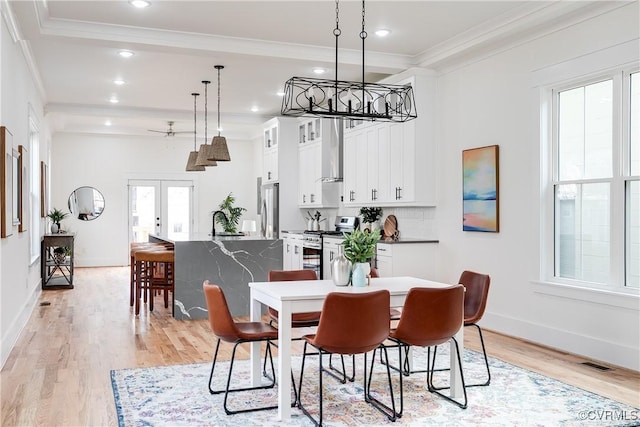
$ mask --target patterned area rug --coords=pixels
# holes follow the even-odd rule
[[[404,416],[393,424],[363,399],[362,380],[362,359],[357,359],[356,382],[341,384],[325,374],[324,379],[325,392],[324,419],[326,426],[370,426],[393,425],[434,426],[627,426],[640,425],[640,410],[495,359],[490,358],[492,378],[490,386],[468,388],[468,408],[463,410],[426,390],[426,374],[414,374],[404,379]],[[207,388],[210,363],[150,368],[140,368],[111,371],[113,391],[120,426],[305,426],[313,424],[298,408],[292,408],[292,419],[286,423],[276,421],[277,411],[272,410],[226,416],[223,407],[223,394],[210,395]],[[228,405],[233,409],[276,404],[277,389],[231,393]],[[317,357],[307,357],[302,402],[317,416]],[[465,350],[465,379],[472,384],[482,379],[484,363],[481,353]],[[236,361],[234,368],[233,386],[249,385],[249,361]],[[381,391],[379,398],[385,402],[390,398],[385,392],[386,370],[377,362],[372,389]],[[229,362],[219,362],[214,377],[214,388],[224,388]],[[415,352],[416,368],[427,358],[424,349]],[[299,377],[300,357],[295,357],[292,364],[297,383]],[[443,352],[439,357],[437,366],[446,366],[449,357]],[[448,372],[438,374],[444,382],[448,379]],[[397,387],[398,375],[392,371],[392,379]],[[390,357],[397,355],[397,350],[390,350]]]

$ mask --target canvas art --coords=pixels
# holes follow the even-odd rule
[[[498,165],[498,145],[463,150],[463,231],[499,232]]]

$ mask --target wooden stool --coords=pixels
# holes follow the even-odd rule
[[[174,292],[174,280],[173,276],[174,268],[174,252],[171,250],[154,248],[146,250],[139,250],[135,251],[136,285],[135,314],[138,315],[140,310],[140,299],[143,294],[146,302],[147,293],[149,296],[149,310],[153,312],[154,300],[154,291],[159,290],[164,291],[165,308],[168,308],[168,291]]]
[[[143,250],[147,250],[164,249],[163,245],[157,243],[147,242],[132,242],[130,245],[130,306],[134,306],[136,285],[136,278],[137,272],[136,268],[135,255],[136,251]],[[145,296],[145,303],[146,301],[146,294]]]

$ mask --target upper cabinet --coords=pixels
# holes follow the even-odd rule
[[[436,206],[436,176],[435,165],[436,143],[434,137],[434,111],[432,103],[435,98],[435,80],[432,76],[419,74],[408,77],[392,84],[411,84],[414,88],[419,118],[404,123],[386,122],[362,122],[354,120],[345,121],[344,138],[344,185],[343,196],[344,204],[350,206]]]
[[[314,207],[318,208],[337,207],[339,202],[339,186],[337,182],[325,182],[337,177],[340,173],[339,166],[339,141],[341,129],[336,127],[334,120],[330,119],[314,118],[310,119],[301,119],[298,125],[298,204],[300,208]]]
[[[282,162],[283,158],[291,154],[286,154],[291,151],[295,152],[295,127],[296,123],[295,119],[283,118],[275,118],[270,120],[263,125],[263,173],[262,175],[263,183],[277,182],[281,180],[280,168],[288,164]],[[285,147],[281,149],[282,141],[286,142]]]

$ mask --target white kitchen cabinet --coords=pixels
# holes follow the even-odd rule
[[[322,279],[331,279],[331,263],[338,255],[339,246],[342,246],[343,237],[335,237],[323,236],[322,257],[323,255],[322,264]]]
[[[388,82],[394,84],[411,84],[414,88],[419,113],[418,118],[404,123],[388,122],[376,122],[354,126],[345,125],[344,150],[344,205],[349,206],[436,206],[436,143],[434,137],[433,102],[435,91],[435,79],[429,75],[412,75],[398,81]]]
[[[266,150],[265,150],[263,158],[263,182],[266,183],[273,182],[277,182],[279,178],[278,171],[279,166],[278,157],[278,148],[271,148]]]
[[[392,277],[409,276],[427,279],[433,279],[437,273],[435,269],[435,258],[437,247],[437,243],[415,243],[378,243],[376,247],[376,265],[380,277]]]
[[[263,145],[264,149],[276,148],[278,144],[278,126],[279,124],[277,120],[269,121],[264,129]]]
[[[320,118],[303,120],[298,124],[298,207],[303,208],[311,207],[318,208],[337,207],[339,202],[339,186],[335,183],[322,181],[327,177],[336,176],[339,172],[336,167],[332,170],[331,160],[338,157],[333,155],[332,150],[338,150],[337,137],[332,134],[332,120]]]
[[[285,237],[283,240],[283,270],[298,270],[303,269],[303,251],[302,240],[297,238],[292,238]]]

